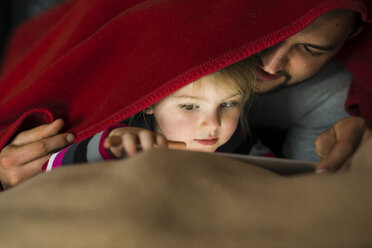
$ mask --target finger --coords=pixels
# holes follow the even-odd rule
[[[28,178],[42,171],[42,166],[43,168],[44,163],[46,163],[50,158],[52,154],[49,154],[42,157],[28,163],[27,163],[21,167],[22,169],[24,178]]]
[[[2,181],[4,189],[6,189],[14,186],[18,184],[24,180],[42,172],[42,167],[46,161],[50,158],[51,154],[44,156],[28,163],[22,166],[16,167],[18,168],[13,168],[8,174],[6,179]]]
[[[322,159],[321,163],[319,163],[316,169],[317,172],[325,172],[338,170],[342,165],[347,164],[347,160],[352,157],[352,156],[362,140],[363,133],[365,133],[366,127],[366,123],[364,119],[357,117],[349,117],[341,120],[336,123],[332,128],[328,130],[320,136],[318,138],[316,141],[316,147],[318,153]]]
[[[121,136],[113,135],[115,136],[110,136],[105,139],[103,145],[104,148],[109,149],[113,147],[121,146],[122,144],[122,140]]]
[[[327,130],[318,136],[315,142],[315,145],[316,151],[318,155],[321,159],[324,159],[328,157],[332,151],[335,146],[337,142],[337,138],[333,128]]]
[[[139,142],[142,149],[144,150],[148,150],[153,148],[155,143],[154,140],[154,133],[150,131],[146,130],[138,133]]]
[[[125,133],[122,137],[123,142],[123,146],[125,150],[129,157],[133,156],[137,153],[137,149],[138,139],[136,134],[130,133]]]
[[[330,154],[317,165],[316,170],[317,173],[333,172],[338,170],[347,160],[353,152],[354,151],[354,147],[352,143],[348,141],[341,141],[336,144],[336,145]]]
[[[23,145],[25,144],[34,142],[41,139],[56,135],[62,128],[65,122],[61,119],[57,119],[51,123],[42,125],[26,131],[24,131],[17,135],[11,143],[11,144],[18,145]]]
[[[120,136],[114,135],[116,136],[111,136],[106,138],[103,145],[105,149],[107,149],[114,157],[118,158],[122,158],[123,156],[123,152],[124,146],[123,148],[122,140],[121,136]]]
[[[111,147],[110,150],[112,154],[112,156],[113,154],[115,158],[122,158],[124,155],[124,148],[121,144],[120,146]]]
[[[168,142],[164,136],[164,135],[157,133],[156,136],[156,145],[159,147],[168,147]]]
[[[9,157],[11,153],[11,156],[16,158],[16,162],[20,164],[24,164],[54,152],[63,148],[72,143],[66,138],[67,134],[60,134],[55,136],[41,140],[21,146],[15,146],[13,145],[9,146],[6,152]]]
[[[186,148],[186,143],[179,141],[168,141],[168,148],[173,149],[181,150],[185,150]]]

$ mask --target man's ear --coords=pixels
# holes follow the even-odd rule
[[[145,108],[144,111],[145,114],[150,115],[154,113],[153,108],[152,106]]]
[[[359,26],[349,37],[348,40],[350,40],[360,34],[364,29],[364,27],[363,26]]]

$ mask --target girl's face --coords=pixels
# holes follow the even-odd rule
[[[219,147],[228,141],[236,129],[238,124],[242,105],[242,96],[235,90],[228,87],[220,87],[221,83],[216,85],[216,80],[221,80],[212,73],[198,80],[198,85],[190,84],[178,90],[154,105],[149,113],[154,113],[155,121],[155,131],[162,133],[168,140],[185,142],[187,149],[200,151],[213,152]]]

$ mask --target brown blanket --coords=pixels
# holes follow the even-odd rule
[[[80,166],[68,167],[37,176],[17,187],[0,194],[0,247],[176,247],[338,247],[372,247],[372,167],[370,167],[372,139],[353,160],[353,171],[329,175],[316,175],[312,174],[284,177],[269,171],[231,159],[210,154],[159,149],[143,153],[132,159]]]

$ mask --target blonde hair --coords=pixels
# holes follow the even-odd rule
[[[251,56],[247,58],[239,61],[226,67],[225,67],[215,73],[222,75],[220,76],[227,79],[226,86],[230,87],[234,87],[243,97],[243,104],[247,103],[249,99],[252,94],[253,85],[256,79],[256,70],[257,60],[255,56]]]
[[[242,96],[242,106],[240,116],[240,122],[244,132],[247,132],[249,128],[244,106],[245,106],[253,93],[254,83],[256,79],[256,73],[257,59],[255,56],[251,56],[212,73],[216,77],[220,80],[213,81],[216,83],[216,87],[223,88],[227,90],[236,91]],[[199,79],[195,81],[193,83],[194,86],[199,87],[201,80]]]
[[[249,57],[228,66],[221,69],[213,73],[219,80],[215,81],[217,87],[225,88],[229,90],[236,91],[242,96],[242,106],[240,116],[240,122],[244,132],[248,132],[248,122],[245,115],[245,110],[244,106],[248,101],[252,93],[253,85],[255,81],[255,74],[257,59],[254,55]],[[148,125],[146,120],[146,116],[145,111],[151,106],[131,117],[126,120],[129,126],[141,117],[143,118],[145,125]],[[192,82],[193,86],[198,87],[200,86],[201,80],[199,79]]]

